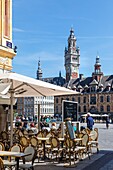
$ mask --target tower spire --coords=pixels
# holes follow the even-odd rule
[[[96,57],[96,61],[94,67],[94,72],[92,74],[93,79],[95,79],[99,82],[101,78],[102,75],[103,77],[103,72],[101,72],[101,67],[100,58],[98,54]]]
[[[42,79],[42,72],[40,63],[40,59],[39,57],[38,66],[37,75],[37,79],[40,80]]]
[[[65,60],[65,64],[66,76],[66,80],[68,83],[70,79],[74,79],[78,78],[79,72],[79,65],[80,65],[79,63],[80,51],[79,47],[76,46],[76,38],[74,34],[74,30],[72,27],[70,30],[70,34],[68,38],[68,48],[65,48],[65,55],[64,53]]]

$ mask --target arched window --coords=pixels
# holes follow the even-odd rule
[[[104,101],[104,97],[102,96],[100,96],[100,102],[103,102]]]
[[[107,102],[110,102],[110,96],[107,96]]]
[[[76,98],[72,97],[72,101],[75,101],[75,99]]]
[[[79,105],[78,110],[79,114],[81,111],[81,107]]]
[[[84,111],[85,113],[86,111],[86,106],[83,107]]]
[[[103,112],[104,110],[104,108],[102,104],[100,107],[100,111]]]
[[[78,97],[78,103],[80,103],[80,97]]]
[[[110,112],[110,105],[107,105],[107,112]]]
[[[86,97],[83,98],[83,103],[86,103]]]

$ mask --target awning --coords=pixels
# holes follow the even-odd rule
[[[0,97],[3,95],[7,94],[11,86],[11,83],[0,83]]]
[[[11,86],[9,88],[8,94],[10,94],[11,112],[11,143],[10,143],[12,146],[13,136],[13,101],[15,98],[16,97],[22,97],[39,96],[53,96],[66,95],[77,94],[77,92],[72,90],[70,90],[66,88],[55,85],[42,81],[38,80],[25,76],[15,73],[2,73],[4,74],[0,74],[0,80],[4,83],[11,83]],[[6,92],[5,90],[4,93]]]

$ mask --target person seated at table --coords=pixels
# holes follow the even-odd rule
[[[72,126],[75,133],[77,129],[74,123],[72,123]]]
[[[57,129],[56,124],[54,121],[51,126],[51,129]]]
[[[35,126],[33,121],[30,125],[30,128],[36,127]]]

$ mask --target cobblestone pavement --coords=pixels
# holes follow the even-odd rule
[[[94,127],[97,127],[99,131],[99,150],[100,150],[99,154],[96,153],[92,155],[90,160],[87,158],[82,161],[78,161],[80,162],[76,163],[76,166],[68,167],[64,166],[64,163],[53,163],[47,162],[39,163],[35,163],[35,170],[62,170],[67,169],[69,170],[73,168],[77,170],[113,170],[113,124],[110,124],[109,129],[106,129],[106,127],[105,123],[95,123]],[[84,124],[80,124],[82,125],[86,127],[86,126],[85,122]]]

